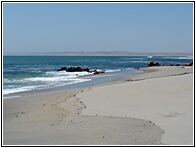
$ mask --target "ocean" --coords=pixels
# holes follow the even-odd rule
[[[116,80],[129,75],[134,74],[142,73],[143,72],[134,68],[146,67],[150,61],[156,61],[162,64],[185,64],[193,61],[193,59],[188,57],[182,56],[3,56],[3,97],[6,98],[13,97],[17,97],[23,95],[27,95],[35,93],[51,91],[60,90],[66,90],[76,88],[84,87],[111,81]],[[78,66],[88,68],[91,70],[105,70],[104,74],[93,75],[92,73],[84,72],[71,72],[61,71],[57,72],[57,68],[58,69],[65,66],[69,67],[73,66],[78,68]]]

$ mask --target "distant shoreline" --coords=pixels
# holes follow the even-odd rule
[[[140,53],[124,52],[58,52],[54,53],[6,53],[2,55],[5,56],[184,56],[193,57],[193,54],[191,53]]]

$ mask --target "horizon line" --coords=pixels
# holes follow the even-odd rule
[[[132,56],[130,55],[134,56],[139,55],[137,56],[148,55],[146,56],[153,55],[151,56],[156,55],[177,55],[175,56],[182,55],[188,56],[192,55],[193,57],[193,51],[192,53],[188,52],[138,52],[122,51],[67,51],[65,52],[47,52],[31,53],[3,53],[3,56],[10,55],[38,55],[36,56],[43,55],[52,55],[56,56],[60,54],[60,55],[65,56],[72,56],[70,55],[77,56],[97,56],[95,55],[100,56]]]

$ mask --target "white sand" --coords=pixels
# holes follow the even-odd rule
[[[131,76],[120,81],[88,88],[79,89],[77,90],[54,92],[3,100],[3,145],[158,145],[162,144],[185,145],[193,145],[193,71],[192,67],[180,68],[182,67],[159,67],[157,68],[144,68],[143,70],[152,72],[143,74]]]
[[[193,144],[193,75],[189,74],[176,76],[164,77],[170,73],[164,74],[169,71],[162,72],[162,70],[157,72],[153,73],[154,77],[160,77],[162,78],[146,79],[143,77],[141,81],[135,81],[113,85],[97,87],[92,90],[78,95],[81,99],[81,100],[87,107],[82,113],[82,115],[97,115],[104,116],[127,117],[131,117],[153,121],[157,125],[164,129],[165,133],[162,138],[161,142],[165,144],[180,145],[189,145]],[[172,75],[177,74],[182,74],[177,68],[169,70],[172,70]],[[187,71],[192,70],[182,69]]]

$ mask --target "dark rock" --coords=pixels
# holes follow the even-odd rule
[[[67,67],[63,67],[57,70],[58,71],[67,71]]]
[[[94,70],[90,71],[89,68],[76,67],[72,67],[66,68],[68,67],[63,67],[57,70],[58,71],[64,71],[65,70],[67,72],[85,72],[83,71],[90,72],[96,74],[105,73],[105,72],[103,69],[102,71]]]
[[[189,63],[188,63],[182,66],[193,66],[193,62]]]
[[[98,71],[94,71],[94,74],[99,74],[99,72]]]
[[[92,73],[98,71],[96,70],[90,70],[92,71],[88,71]]]
[[[78,67],[77,66],[76,71],[81,72],[82,70],[82,68],[81,67]]]
[[[86,71],[88,72],[91,71],[87,68],[82,68],[82,71]]]
[[[176,64],[173,66],[180,66],[180,64]]]
[[[63,71],[64,70],[68,72],[80,72],[85,71],[89,72],[89,69],[87,68],[76,67],[72,67],[66,68],[68,67],[63,67],[57,70],[58,71]]]
[[[94,73],[95,74],[105,73],[105,71],[99,71],[95,70]]]
[[[94,74],[99,74],[101,72],[97,70],[91,70],[90,72]]]
[[[148,65],[149,66],[154,66],[154,62],[151,61]]]
[[[155,62],[155,63],[151,61],[148,65],[149,67],[154,66],[160,66],[159,62]]]
[[[76,68],[74,67],[69,67],[67,70],[67,72],[75,72],[76,70]]]
[[[154,63],[154,66],[160,66],[159,62],[155,62],[157,63]]]
[[[193,62],[192,62],[187,65],[188,66],[193,66]]]

